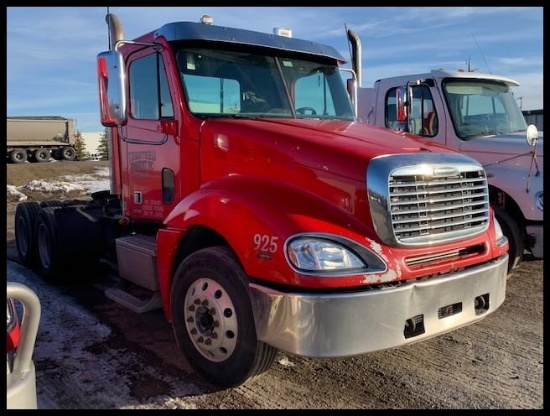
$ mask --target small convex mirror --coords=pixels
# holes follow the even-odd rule
[[[532,124],[528,126],[526,135],[526,139],[529,145],[534,147],[536,143],[538,138],[538,130],[536,126]]]

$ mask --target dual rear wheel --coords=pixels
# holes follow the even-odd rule
[[[34,269],[36,260],[35,222],[37,214],[40,209],[40,204],[35,201],[26,201],[18,204],[16,208],[15,219],[15,228],[16,246],[19,258],[22,264],[30,269]]]
[[[31,156],[31,161],[35,161],[41,163],[50,161],[52,157],[58,160],[74,161],[77,156],[76,150],[72,147],[65,146],[59,149],[51,150],[47,148],[38,148],[32,151]],[[29,158],[26,148],[19,148],[11,151],[8,156],[10,162],[17,164],[26,162]]]
[[[45,148],[39,148],[34,151],[33,156],[35,161],[40,163],[49,161],[51,158],[50,150]]]
[[[219,246],[202,249],[188,256],[180,265],[175,274],[171,294],[171,311],[174,334],[179,347],[199,373],[215,384],[227,387],[233,387],[255,379],[270,368],[275,359],[277,349],[258,340],[249,290],[249,280],[234,254],[229,248]],[[82,271],[99,258],[93,251],[93,247],[101,244],[94,235],[94,227],[78,219],[78,209],[73,210],[60,208],[61,201],[46,201],[41,204],[34,202],[24,202],[17,205],[15,221],[16,245],[21,262],[26,266],[33,269],[42,277],[53,282],[63,281],[69,276],[81,275]],[[88,240],[81,239],[84,234]]]
[[[64,271],[64,267],[62,259],[62,252],[59,242],[59,235],[54,212],[57,204],[53,200],[51,204],[46,203],[43,208],[40,203],[32,201],[17,204],[15,219],[15,228],[16,246],[21,263],[25,266],[35,271],[44,278],[50,280],[55,280],[56,276]]]
[[[43,278],[55,283],[65,282],[69,279],[80,279],[93,278],[104,246],[100,225],[90,220],[93,216],[83,207],[74,206],[66,209],[62,208],[62,201],[56,200],[40,202],[24,202],[17,205],[15,217],[15,234],[17,251],[22,264],[35,271]]]
[[[27,151],[24,149],[13,149],[9,154],[9,160],[13,163],[22,163],[26,162],[28,158]]]

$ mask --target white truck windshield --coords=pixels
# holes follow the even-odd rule
[[[509,86],[504,83],[479,80],[464,80],[448,79],[443,82],[443,89],[445,97],[456,133],[460,138],[467,139],[479,136],[494,135],[525,131],[528,127]]]

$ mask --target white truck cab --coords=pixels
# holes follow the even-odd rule
[[[410,132],[475,158],[485,167],[489,178],[490,200],[502,228],[510,243],[509,258],[509,272],[519,264],[525,249],[536,258],[543,258],[543,133],[533,125],[528,127],[511,89],[519,85],[517,81],[497,75],[474,72],[443,70],[434,70],[429,73],[407,75],[376,80],[373,88],[358,88],[358,119],[364,123]]]

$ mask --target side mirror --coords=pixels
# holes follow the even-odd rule
[[[358,86],[357,77],[355,73],[352,69],[339,67],[339,71],[343,72],[347,72],[351,73],[351,78],[346,79],[346,88],[350,97],[351,102],[353,106],[355,116],[357,119],[358,107]]]
[[[536,126],[532,124],[530,125],[529,125],[527,129],[526,136],[527,143],[531,146],[535,146],[537,142],[538,138],[538,130]]]
[[[406,94],[406,87],[397,87],[396,90],[396,121],[401,123],[407,121]]]
[[[106,127],[113,127],[125,125],[127,121],[127,114],[124,65],[122,54],[117,51],[109,51],[98,54],[97,59],[97,69],[99,93],[100,115],[102,125]]]

